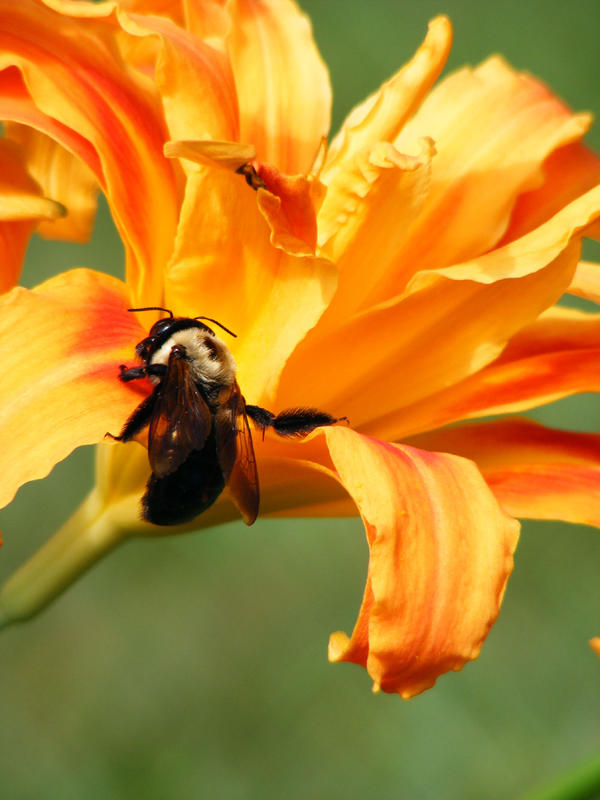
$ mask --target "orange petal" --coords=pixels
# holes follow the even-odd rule
[[[364,306],[364,301],[381,283],[396,263],[396,256],[410,226],[421,210],[428,196],[432,167],[436,151],[431,140],[424,139],[420,144],[421,150],[418,156],[403,155],[391,144],[383,142],[362,150],[340,169],[327,189],[326,195],[318,214],[319,238],[322,253],[338,265],[340,276],[338,290],[323,322],[334,328],[346,322],[349,316]]]
[[[528,419],[505,420],[462,425],[416,437],[410,440],[410,444],[419,447],[431,447],[466,457],[476,462],[486,481],[503,507],[512,515],[519,518],[552,519],[600,527],[600,507],[598,500],[600,489],[600,435],[577,433],[550,429]]]
[[[299,441],[284,440],[268,433],[264,439],[256,433],[253,437],[259,472],[261,517],[336,516],[356,516],[356,506],[336,478],[324,438],[318,435]],[[146,447],[134,442],[126,444],[111,443],[101,444],[97,449],[97,488],[104,506],[120,504],[126,501],[138,508],[150,472]],[[181,532],[201,529],[240,519],[240,513],[226,488],[215,504],[193,521],[177,528]],[[158,536],[173,534],[172,529],[140,522],[135,535]]]
[[[0,66],[17,65],[27,86],[27,96],[10,75],[12,97],[3,97],[0,106],[3,118],[34,125],[83,158],[95,174],[108,199],[116,223],[126,247],[129,278],[137,303],[161,298],[161,270],[171,251],[179,202],[172,163],[162,157],[165,129],[158,98],[148,80],[128,69],[119,56],[114,42],[114,23],[99,19],[76,20],[56,13],[41,5],[0,0]]]
[[[441,72],[448,56],[452,40],[452,30],[450,22],[446,16],[438,16],[430,22],[425,40],[410,61],[375,93],[351,112],[331,144],[321,175],[323,182],[334,189],[338,171],[344,169],[360,151],[381,142],[393,142],[409,118],[414,113]],[[430,135],[428,131],[423,131],[422,136]]]
[[[254,146],[235,142],[216,140],[186,140],[182,141],[168,141],[164,147],[164,156],[171,158],[180,158],[202,165],[219,168],[235,172],[255,159],[256,151]]]
[[[593,637],[589,642],[590,645],[597,655],[600,657],[600,637]]]
[[[188,177],[174,259],[166,276],[166,303],[179,314],[197,315],[205,312],[233,330],[239,337],[231,342],[231,349],[238,363],[238,379],[249,403],[268,403],[273,394],[283,365],[299,341],[316,322],[326,306],[335,288],[336,270],[326,259],[289,254],[272,246],[269,227],[257,207],[255,191],[248,186],[242,176],[224,170],[200,168]]]
[[[578,260],[580,237],[600,215],[600,185],[563,208],[544,224],[519,239],[458,265],[416,273],[402,296],[396,286],[388,286],[390,293],[378,307],[341,321],[335,297],[330,305],[337,311],[332,324],[329,309],[299,345],[287,363],[280,381],[278,399],[283,407],[290,403],[322,404],[333,413],[349,415],[353,425],[385,439],[395,439],[446,423],[469,413],[469,406],[454,392],[454,384],[492,361],[519,328],[531,322],[546,308],[556,302],[570,284]],[[359,296],[364,282],[356,276],[348,294]],[[340,275],[339,293],[343,295],[346,275]],[[336,363],[336,381],[331,380],[330,363]],[[499,397],[497,382],[489,393]],[[363,273],[366,262],[359,259]],[[545,400],[545,388],[539,402]]]
[[[102,0],[100,3],[95,0],[37,0],[42,4],[48,8],[62,15],[87,19],[103,19],[112,16],[117,5],[116,0]],[[128,0],[123,0],[120,5],[125,5]],[[136,2],[136,0],[131,0],[131,2]],[[168,0],[164,0],[165,4]]]
[[[15,66],[0,70],[0,118],[4,120],[16,120],[37,130],[42,131],[79,157],[92,171],[96,176],[101,175],[102,169],[98,155],[92,145],[77,132],[58,121],[46,115],[32,103],[31,98],[20,71]]]
[[[580,142],[575,142],[564,146],[551,153],[543,165],[543,182],[541,186],[523,194],[517,199],[508,228],[502,239],[502,244],[511,241],[523,235],[544,222],[577,197],[600,183],[600,157],[591,151]]]
[[[110,276],[87,270],[74,270],[59,275],[31,290],[16,288],[0,297],[0,356],[5,368],[5,375],[0,388],[2,415],[0,430],[0,450],[6,465],[0,495],[0,506],[8,503],[23,483],[44,476],[76,447],[101,441],[107,431],[117,432],[143,395],[118,380],[118,364],[132,359],[135,344],[143,334],[133,314],[126,313],[130,297],[127,286]]]
[[[185,12],[184,7],[188,5],[187,0],[119,0],[120,7],[128,11],[169,18],[179,25],[183,25]],[[191,5],[195,5],[192,1]]]
[[[518,523],[503,513],[473,463],[449,454],[429,453],[404,446],[392,445],[358,435],[349,429],[335,428],[325,432],[333,462],[342,482],[358,506],[365,525],[370,552],[368,578],[364,599],[352,637],[336,632],[330,639],[330,660],[351,661],[364,665],[374,681],[374,688],[410,697],[432,686],[443,672],[461,669],[468,660],[476,658],[499,609],[508,576],[512,569],[512,555],[518,539]]]
[[[396,251],[396,267],[366,302],[385,298],[419,270],[435,268],[471,259],[497,245],[508,225],[517,196],[542,182],[542,164],[553,150],[582,136],[591,122],[589,115],[575,115],[542,84],[530,76],[515,72],[497,56],[485,62],[475,70],[463,69],[444,80],[434,89],[393,143],[400,152],[414,152],[422,136],[431,136],[437,152],[433,165],[429,194],[421,212],[406,232],[404,244]]]
[[[258,207],[271,228],[271,243],[291,254],[302,255],[314,254],[316,245],[317,229],[315,202],[320,202],[321,184],[313,178],[307,178],[301,175],[289,176],[282,174],[275,167],[255,161],[256,152],[254,146],[233,142],[206,140],[194,141],[174,141],[166,143],[164,152],[167,157],[177,157],[203,165],[241,173],[257,192]],[[244,168],[253,171],[245,174]]]
[[[25,153],[28,171],[41,187],[45,195],[62,204],[67,212],[60,218],[38,224],[37,231],[42,237],[83,243],[89,240],[94,222],[98,184],[90,170],[82,161],[51,138],[30,127],[13,123],[5,123],[5,133],[12,140],[19,142]]]
[[[595,263],[584,261],[580,261],[577,267],[571,283],[568,290],[570,294],[584,298],[600,305],[600,265]]]
[[[259,189],[257,193],[258,204],[271,229],[271,243],[289,253],[299,255],[314,255],[317,241],[317,224],[313,199],[314,195],[313,181],[301,175],[293,176],[284,175],[271,165],[259,163],[257,171],[265,186],[265,190]]]
[[[545,313],[539,321],[528,327],[511,341],[501,357],[484,369],[445,391],[423,401],[419,407],[404,409],[413,426],[412,433],[437,427],[462,419],[523,411],[576,393],[600,391],[600,375],[598,371],[600,356],[600,317],[571,309],[555,308]]]
[[[319,405],[334,414],[348,416],[354,428],[391,440],[398,440],[422,430],[444,424],[443,414],[453,415],[468,413],[457,386],[498,357],[509,339],[525,326],[533,322],[544,309],[558,300],[570,282],[579,254],[576,244],[570,246],[546,267],[514,280],[502,280],[485,284],[470,280],[449,280],[438,275],[435,281],[424,281],[417,291],[355,317],[322,334],[320,324],[306,336],[289,359],[281,375],[277,398],[280,407],[296,404]],[[535,263],[528,249],[521,256],[506,262],[507,269],[531,268]],[[541,249],[539,256],[541,266],[549,254]],[[495,398],[500,396],[496,385]]]
[[[364,325],[359,337],[358,326],[347,332],[348,370],[342,370],[338,360],[338,394],[332,410],[350,417],[354,425],[380,437],[395,440],[460,419],[487,414],[522,410],[577,391],[591,390],[595,384],[592,353],[545,354],[536,362],[521,358],[518,362],[491,364],[495,345],[502,347],[501,336],[515,323],[512,336],[527,323],[526,311],[533,312],[530,322],[568,288],[578,259],[580,232],[600,215],[600,187],[596,187],[563,209],[546,223],[520,239],[462,265],[419,273],[411,281],[405,303],[410,309],[412,292],[418,302],[418,294],[427,287],[435,288],[435,276],[488,284],[490,294],[478,301],[474,292],[471,307],[449,325],[444,321],[447,313],[452,314],[454,292],[470,291],[468,283],[462,288],[439,289],[450,294],[450,310],[444,310],[445,298],[442,294],[426,315],[404,332],[406,322],[398,318],[396,337],[401,344],[414,330],[416,342],[430,335],[429,347],[415,347],[410,355],[415,361],[392,360],[393,341],[377,347],[391,353],[388,360],[355,357],[348,410],[343,395],[343,387],[348,385],[352,355],[368,341],[370,328],[374,347],[377,332],[382,343],[392,334],[373,325]],[[290,378],[308,367],[310,354],[317,363],[341,358],[342,344],[334,349],[326,337],[320,343],[318,327],[306,339],[287,365],[280,384],[286,401]],[[438,348],[458,334],[465,325],[475,325],[477,330],[471,341],[459,347],[445,359],[437,358]],[[372,319],[386,319],[386,311],[396,304],[389,302],[372,312]],[[372,392],[378,392],[378,419],[373,420]],[[460,365],[467,370],[458,385],[450,373],[459,374]],[[445,390],[437,381],[437,372],[448,379]],[[490,300],[496,310],[488,316],[486,305]],[[464,359],[468,352],[474,359],[471,368]],[[404,399],[412,395],[415,399],[405,405]],[[519,282],[524,296],[517,297]],[[478,372],[486,363],[491,365],[484,371]],[[381,413],[387,404],[387,414]]]
[[[330,121],[331,92],[327,70],[316,49],[309,20],[291,0],[232,0],[227,6],[233,22],[227,43],[236,83],[240,113],[240,141],[255,145],[260,161],[275,165],[281,172],[291,175],[308,173],[318,152],[321,140],[328,132]]]
[[[129,33],[136,36],[158,35],[160,42],[160,49],[157,60],[155,77],[158,85],[171,138],[176,140],[207,139],[233,141],[239,139],[239,126],[236,90],[231,67],[225,55],[214,47],[164,18],[134,14],[129,16],[124,14],[119,17],[122,26]]]
[[[0,292],[4,292],[13,287],[18,281],[29,239],[41,219],[57,219],[65,213],[64,207],[54,201],[41,196],[40,188],[27,171],[23,153],[17,144],[6,139],[0,139]]]
[[[184,27],[196,36],[205,39],[224,39],[230,29],[231,21],[226,9],[226,0],[183,0],[185,19]],[[145,4],[145,0],[139,0],[140,2]]]

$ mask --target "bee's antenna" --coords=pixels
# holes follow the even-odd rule
[[[173,312],[168,309],[160,307],[145,307],[143,308],[132,308],[126,309],[130,312],[140,312],[153,310],[157,311],[161,311],[165,312],[169,314],[170,318],[173,318]]]
[[[234,333],[216,320],[205,316],[197,316],[193,319],[206,320],[212,322],[217,325],[225,331],[235,338],[237,338],[236,334]]]

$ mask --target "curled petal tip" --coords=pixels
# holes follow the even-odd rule
[[[355,501],[363,517],[370,553],[368,573],[362,605],[351,638],[337,632],[330,639],[329,656],[332,661],[348,661],[365,666],[378,691],[399,693],[405,700],[431,687],[442,673],[461,669],[467,661],[475,659],[498,613],[518,536],[518,523],[503,512],[474,464],[465,459],[382,442],[339,427],[325,431],[329,450],[340,479]]]
[[[452,28],[452,24],[450,18],[445,13],[440,13],[431,19],[428,24],[429,29],[436,27]]]
[[[27,195],[16,195],[0,198],[0,220],[5,220],[14,221],[26,219],[40,219],[51,220],[67,216],[68,210],[63,204],[47,198],[29,194]]]
[[[333,663],[340,660],[343,656],[348,646],[349,638],[344,632],[340,631],[331,634],[329,639],[328,652],[328,660]]]

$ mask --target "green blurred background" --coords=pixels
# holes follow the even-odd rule
[[[435,689],[411,701],[371,693],[368,675],[352,665],[329,665],[325,654],[330,631],[351,630],[361,597],[367,560],[362,528],[358,520],[262,521],[249,530],[240,523],[185,537],[131,543],[109,557],[38,618],[0,634],[0,795],[4,800],[105,798],[202,799],[343,798],[514,798],[600,750],[600,663],[586,641],[600,630],[598,603],[600,539],[596,530],[553,524],[526,524],[502,612],[478,660],[462,672],[441,678]],[[443,10],[454,19],[455,40],[450,69],[500,51],[516,66],[539,75],[577,110],[600,111],[600,7],[597,0],[480,2],[473,0],[434,2],[303,0],[333,79],[335,128],[350,108],[406,61],[423,38],[428,19]],[[0,567],[6,577],[61,524],[92,484],[92,451],[85,448],[57,467],[48,479],[25,487],[0,519],[5,538]],[[67,267],[85,265],[121,274],[122,250],[103,205],[92,243],[86,247],[33,242],[24,278],[26,286]],[[565,427],[598,430],[600,411],[594,398],[577,398],[540,411],[538,418]],[[600,127],[588,139],[599,148]]]

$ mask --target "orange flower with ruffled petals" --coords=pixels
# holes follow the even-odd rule
[[[0,117],[7,121],[0,159],[16,150],[8,192],[28,197],[27,223],[0,220],[6,257],[0,321],[2,360],[0,451],[13,468],[4,470],[2,501],[7,504],[22,483],[42,476],[80,444],[99,444],[96,488],[71,519],[2,589],[0,607],[5,623],[33,614],[104,553],[127,537],[165,534],[139,518],[139,500],[150,469],[142,446],[102,443],[105,431],[117,431],[143,397],[142,389],[118,381],[118,364],[131,363],[133,351],[157,315],[127,313],[130,306],[163,305],[181,316],[209,315],[234,329],[238,380],[247,401],[277,411],[292,406],[315,406],[350,419],[351,427],[323,428],[302,441],[255,437],[263,516],[362,515],[370,553],[366,590],[353,634],[332,634],[329,658],[364,665],[378,688],[410,698],[476,656],[499,610],[518,536],[516,517],[555,518],[598,525],[597,491],[600,484],[600,437],[548,429],[524,418],[469,421],[521,411],[573,393],[599,390],[600,323],[595,315],[555,305],[565,292],[599,300],[599,268],[579,261],[582,236],[597,233],[600,214],[600,161],[580,142],[590,122],[587,114],[574,114],[538,80],[515,71],[498,56],[437,81],[450,49],[449,20],[437,17],[413,59],[351,114],[325,150],[331,100],[327,72],[316,50],[308,21],[290,0],[71,2],[67,0],[0,0]],[[63,272],[30,291],[9,286],[17,280],[25,239],[36,225],[47,235],[81,240],[89,229],[96,188],[105,194],[126,249],[125,281],[86,269]],[[196,522],[166,532],[190,530],[237,518],[227,491]]]

